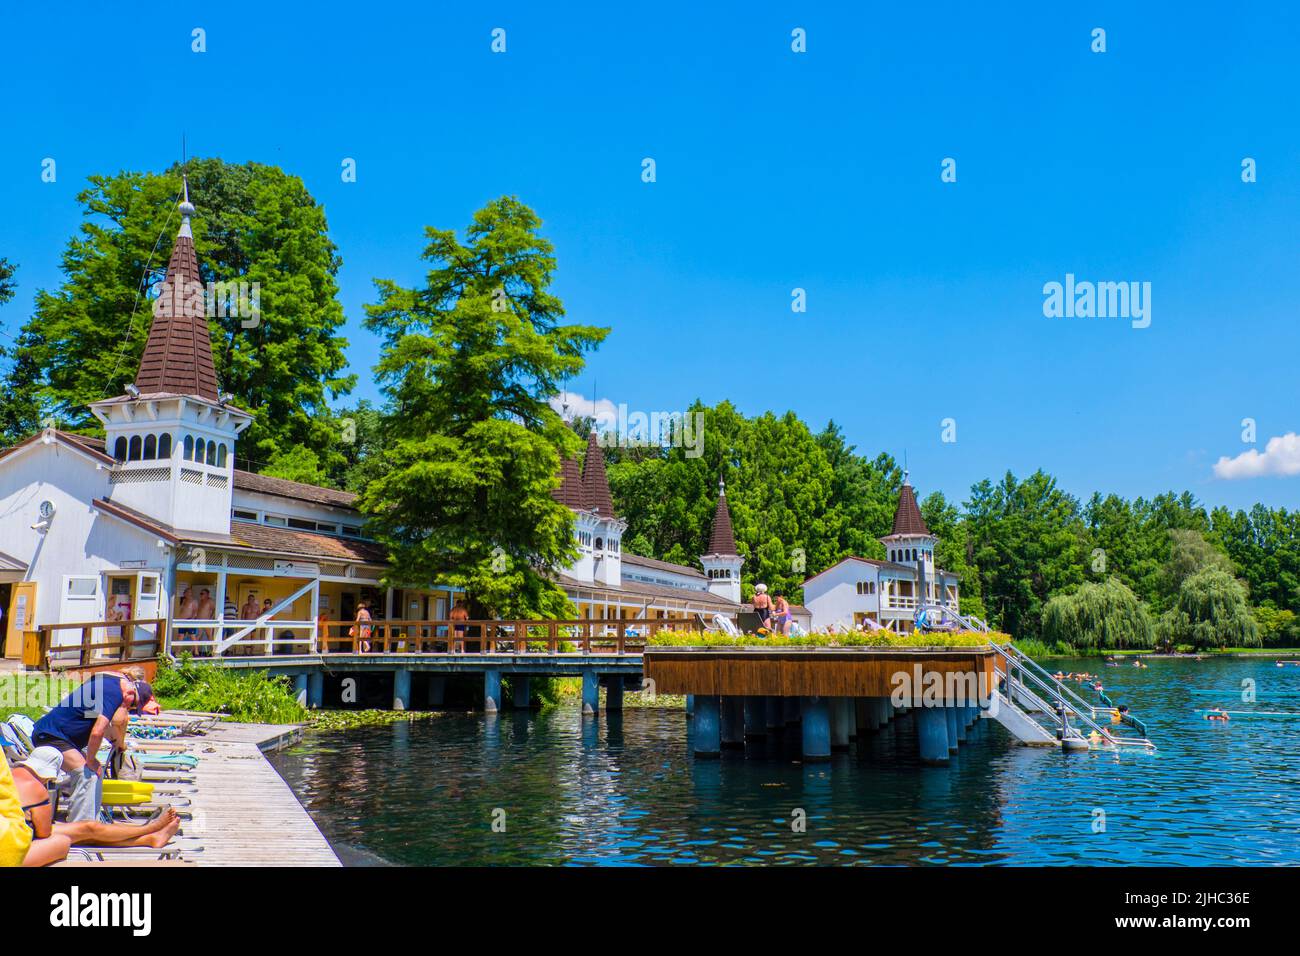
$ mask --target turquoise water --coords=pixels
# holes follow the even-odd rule
[[[680,710],[634,709],[584,722],[573,707],[532,716],[448,714],[414,723],[311,736],[272,760],[347,862],[448,865],[663,865],[667,864],[826,865],[1025,864],[1263,865],[1300,863],[1299,718],[1237,718],[1225,725],[1206,722],[1195,708],[1300,712],[1300,668],[1253,660],[1152,660],[1148,669],[1104,668],[1095,660],[1059,663],[1062,669],[1099,672],[1110,696],[1144,719],[1158,752],[1068,754],[1014,746],[1002,728],[987,720],[947,768],[919,766],[911,721],[905,717],[827,764],[801,765],[796,741],[757,746],[707,762],[690,756],[686,719]],[[1257,702],[1241,703],[1242,681],[1255,680]],[[806,832],[792,831],[799,810],[806,816]]]

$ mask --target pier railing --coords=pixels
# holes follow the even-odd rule
[[[698,622],[686,620],[612,620],[590,619],[558,620],[374,620],[367,622],[258,619],[217,621],[176,620],[169,650],[174,655],[186,651],[199,657],[355,654],[455,654],[484,655],[502,653],[590,654],[594,653],[641,654],[650,636],[661,630],[698,630]]]
[[[111,663],[152,658],[166,645],[167,623],[165,618],[113,621],[81,622],[41,625],[32,635],[36,643],[32,657],[45,670],[71,669]],[[75,633],[80,639],[66,639]]]

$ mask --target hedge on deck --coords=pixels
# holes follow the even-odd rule
[[[941,632],[900,634],[888,631],[832,633],[799,636],[781,636],[761,637],[750,635],[731,637],[719,633],[679,632],[659,632],[649,638],[648,646],[685,647],[750,647],[759,648],[782,647],[969,647],[1008,643],[1010,639],[1008,635],[997,632]]]

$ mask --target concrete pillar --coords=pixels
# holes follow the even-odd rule
[[[294,684],[295,698],[301,706],[306,707],[308,699],[308,677],[307,673],[303,672],[294,675]]]
[[[766,729],[770,731],[781,729],[784,725],[784,712],[781,698],[774,696],[768,696],[764,699]]]
[[[595,671],[589,668],[582,672],[582,716],[595,716],[599,710],[599,677]]]
[[[440,708],[444,705],[445,699],[446,677],[439,675],[430,675],[428,687],[428,702],[430,707]]]
[[[955,726],[957,739],[960,744],[966,742],[968,734],[968,717],[967,708],[963,706],[957,706],[952,708],[954,715]]]
[[[525,711],[530,708],[530,678],[523,674],[514,674],[512,678],[512,703],[515,710]]]
[[[856,736],[862,737],[870,730],[869,705],[869,698],[858,697],[853,699]]]
[[[879,704],[880,697],[869,697],[865,699],[864,707],[866,718],[866,729],[871,732],[875,732],[879,730],[881,725],[881,710]]]
[[[947,745],[950,753],[956,753],[959,746],[957,708],[950,706],[944,706],[942,709],[945,718],[947,729]]]
[[[696,695],[694,702],[693,727],[693,744],[696,757],[717,757],[720,752],[720,706],[719,697],[712,695]]]
[[[410,709],[411,697],[411,673],[409,669],[400,669],[394,672],[393,709],[399,711],[406,711]]]
[[[894,716],[893,707],[889,697],[875,697],[879,727],[883,729],[888,726]]]
[[[849,749],[850,743],[850,734],[852,723],[852,702],[850,698],[844,697],[827,698],[830,722],[831,746],[832,751],[845,751]]]
[[[720,732],[721,744],[722,748],[744,748],[744,699],[739,696],[729,695],[721,697],[720,704],[720,718],[721,728]]]
[[[916,723],[920,758],[923,763],[932,764],[947,764],[949,759],[947,721],[944,707],[916,707],[914,711]]]
[[[323,688],[324,680],[323,670],[316,670],[309,673],[308,678],[308,707],[312,709],[322,708],[324,692]]]
[[[829,701],[827,697],[810,696],[801,698],[800,707],[802,726],[802,752],[804,761],[809,762],[829,760],[831,753],[831,734]]]
[[[501,673],[499,669],[488,669],[484,675],[484,708],[486,713],[494,714],[500,711],[502,702],[501,679]]]
[[[792,725],[798,723],[801,718],[801,699],[797,697],[781,697],[783,708],[785,725]]]
[[[606,707],[609,712],[621,712],[623,708],[624,683],[622,675],[616,675],[606,680]]]
[[[689,718],[693,716],[694,708],[694,695],[687,694],[685,701],[685,708],[686,716]]]
[[[744,738],[760,738],[766,736],[766,711],[765,698],[760,696],[745,696],[744,701]]]

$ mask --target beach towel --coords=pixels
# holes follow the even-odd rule
[[[67,821],[72,822],[98,819],[102,802],[102,781],[99,775],[84,766],[80,774],[74,774],[72,791],[67,803]]]

